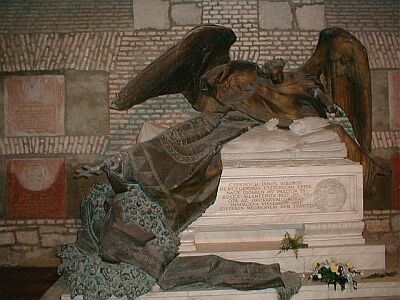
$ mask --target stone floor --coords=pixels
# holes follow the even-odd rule
[[[56,268],[0,268],[0,300],[39,300],[44,293],[57,281],[58,277]],[[399,255],[386,255],[386,270],[395,270],[399,273]],[[373,298],[356,298],[359,299],[370,299],[368,300],[377,299],[394,300],[399,298],[388,297],[386,298]]]

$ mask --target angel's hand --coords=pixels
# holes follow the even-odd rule
[[[87,178],[89,178],[93,176],[94,175],[98,176],[102,174],[103,172],[104,165],[103,163],[98,165],[93,166],[89,166],[87,165],[83,166],[75,171],[73,177],[74,179],[78,179],[82,177]]]

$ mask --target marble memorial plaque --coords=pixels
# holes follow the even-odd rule
[[[350,190],[351,180],[345,180],[348,178],[326,178],[321,180],[311,177],[306,177],[296,177],[276,179],[255,178],[237,181],[222,181],[220,185],[216,202],[209,212],[240,213],[261,212],[278,212],[283,210],[287,213],[291,211],[296,212],[329,212],[351,210],[350,203],[346,202],[347,194],[346,190]]]
[[[4,104],[5,136],[31,136],[54,135],[64,135],[64,118],[65,88],[64,77],[60,75],[43,75],[39,76],[11,76],[4,79]]]
[[[202,226],[212,221],[216,225],[252,224],[297,223],[312,223],[317,221],[330,222],[335,222],[343,220],[362,220],[362,166],[346,159],[333,159],[331,160],[312,161],[302,160],[285,162],[263,161],[243,161],[231,163],[225,162],[216,199],[213,205],[209,207],[195,223]]]
[[[7,214],[9,218],[40,218],[65,217],[66,182],[65,173],[65,160],[62,158],[49,158],[47,159],[15,159],[7,160],[6,164],[7,168]]]
[[[244,160],[231,162],[225,161],[216,199],[214,203],[194,222],[181,235],[181,252],[191,252],[216,244],[255,243],[260,246],[264,243],[280,242],[284,233],[297,234],[303,237],[303,241],[310,246],[328,246],[336,244],[349,245],[364,244],[362,233],[364,227],[362,202],[362,166],[347,159],[324,159],[322,160],[294,160],[280,161]]]

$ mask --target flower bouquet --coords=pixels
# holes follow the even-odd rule
[[[297,257],[298,259],[298,252],[300,247],[304,246],[300,241],[300,237],[296,235],[292,236],[287,232],[286,232],[281,242],[279,254],[283,252],[285,252],[291,249],[294,251],[296,259]]]
[[[314,271],[310,278],[316,281],[326,282],[328,285],[333,284],[335,291],[337,285],[340,285],[342,292],[345,288],[347,282],[349,285],[350,289],[357,289],[357,283],[354,278],[357,275],[362,274],[349,262],[345,263],[337,262],[336,258],[332,258],[331,262],[327,261],[323,262],[314,262]]]

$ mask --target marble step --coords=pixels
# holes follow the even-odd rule
[[[180,253],[181,256],[198,256],[212,254],[218,255],[224,258],[232,260],[256,262],[266,264],[279,263],[281,267],[281,271],[292,271],[298,273],[312,272],[313,261],[319,261],[330,260],[333,256],[339,261],[346,262],[350,262],[360,270],[364,270],[385,269],[385,245],[363,245],[318,247],[304,248],[299,249],[297,258],[292,250],[285,252],[279,253],[278,247],[271,249],[261,250],[262,245],[258,244],[247,244],[244,250],[243,242],[235,244],[223,244],[219,245],[213,244],[208,245],[204,244],[199,248],[197,252]]]
[[[349,290],[347,286],[344,291],[340,291],[340,289],[334,290],[333,286],[328,287],[326,284],[305,280],[298,294],[293,296],[291,300],[301,300],[305,299],[309,300],[318,299],[354,299],[368,297],[374,297],[374,299],[381,299],[384,297],[392,297],[396,300],[400,295],[399,275],[395,277],[376,279],[364,279],[359,282],[357,290]],[[180,300],[278,300],[279,297],[275,289],[270,289],[250,291],[241,291],[230,289],[214,289],[210,290],[196,290],[166,291],[153,291],[136,299],[141,300],[169,300],[173,299]],[[61,300],[72,300],[68,293],[61,296]],[[82,300],[83,296],[76,296],[73,300]],[[110,300],[127,299],[111,297]]]

